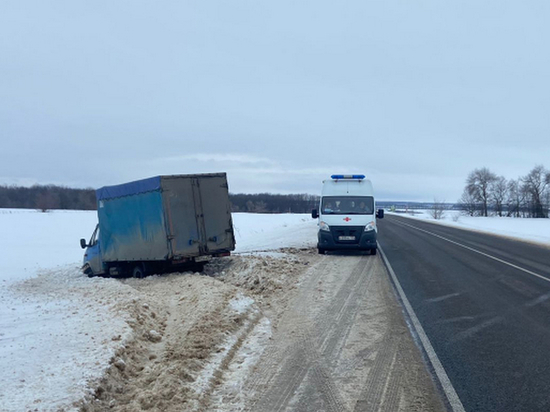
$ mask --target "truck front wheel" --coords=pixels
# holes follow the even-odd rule
[[[82,269],[84,274],[91,278],[95,276],[91,268],[87,263]]]
[[[141,278],[145,277],[145,273],[144,269],[142,265],[136,265],[133,270],[132,272],[132,276],[135,278]]]

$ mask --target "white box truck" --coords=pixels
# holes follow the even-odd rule
[[[319,218],[318,249],[320,254],[333,250],[368,250],[373,256],[377,251],[377,231],[376,218],[384,218],[384,209],[377,210],[372,183],[362,175],[332,175],[330,179],[323,181],[323,185],[319,208],[312,211],[312,218]]]

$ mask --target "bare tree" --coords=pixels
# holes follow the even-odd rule
[[[444,217],[445,205],[444,201],[442,202],[441,202],[434,198],[434,202],[430,211],[430,214],[433,219],[438,220],[442,219]]]
[[[466,184],[466,188],[469,194],[481,204],[482,208],[481,212],[484,217],[488,216],[488,206],[491,195],[490,191],[492,183],[497,180],[497,176],[486,167],[480,169],[476,169],[469,174]]]
[[[548,218],[548,205],[546,201],[547,194],[550,186],[550,172],[541,165],[537,165],[529,173],[529,174],[521,179],[525,190],[529,195],[530,205],[530,211],[532,216],[538,218]]]
[[[475,215],[477,210],[477,206],[475,197],[471,194],[467,188],[465,188],[463,193],[461,197],[458,202],[460,204],[461,208],[464,212],[465,213],[470,216],[474,216]]]
[[[57,194],[50,191],[45,191],[38,194],[36,198],[36,208],[42,212],[46,212],[51,209],[59,209],[59,197]]]
[[[502,176],[498,176],[491,184],[490,187],[490,195],[494,205],[495,210],[498,216],[502,217],[503,213],[503,207],[507,197],[508,187],[506,179]]]
[[[508,193],[506,201],[508,211],[507,216],[512,217],[520,217],[520,211],[523,204],[522,192],[520,183],[516,180],[512,179],[508,182]]]

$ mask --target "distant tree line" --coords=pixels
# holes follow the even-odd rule
[[[487,168],[475,169],[468,175],[463,193],[459,202],[463,210],[471,216],[488,216],[492,213],[499,216],[549,218],[550,196],[550,171],[541,165],[537,165],[525,176],[509,180],[492,172]]]
[[[18,208],[37,209],[43,211],[54,209],[91,210],[96,210],[95,189],[77,189],[53,185],[35,185],[31,187],[10,186],[0,185],[0,208]]]
[[[0,186],[0,208],[18,208],[37,209],[43,211],[54,209],[87,210],[95,210],[97,206],[95,189],[77,189],[53,185],[36,185],[31,187],[9,186]],[[270,213],[308,213],[314,208],[318,206],[319,197],[307,194],[291,194],[287,195],[262,193],[260,194],[229,194],[233,212]]]
[[[280,194],[261,193],[259,194],[229,194],[233,212],[271,213],[310,213],[312,209],[318,207],[319,200],[319,196],[307,194],[290,194],[286,195]]]

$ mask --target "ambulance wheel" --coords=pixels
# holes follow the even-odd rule
[[[374,249],[370,249],[370,254],[372,255],[376,255],[377,253],[377,248],[372,248]]]
[[[321,248],[318,248],[318,254],[324,255],[326,252],[326,250]]]
[[[145,276],[145,272],[142,265],[136,265],[133,270],[132,275],[135,278],[144,278]]]

